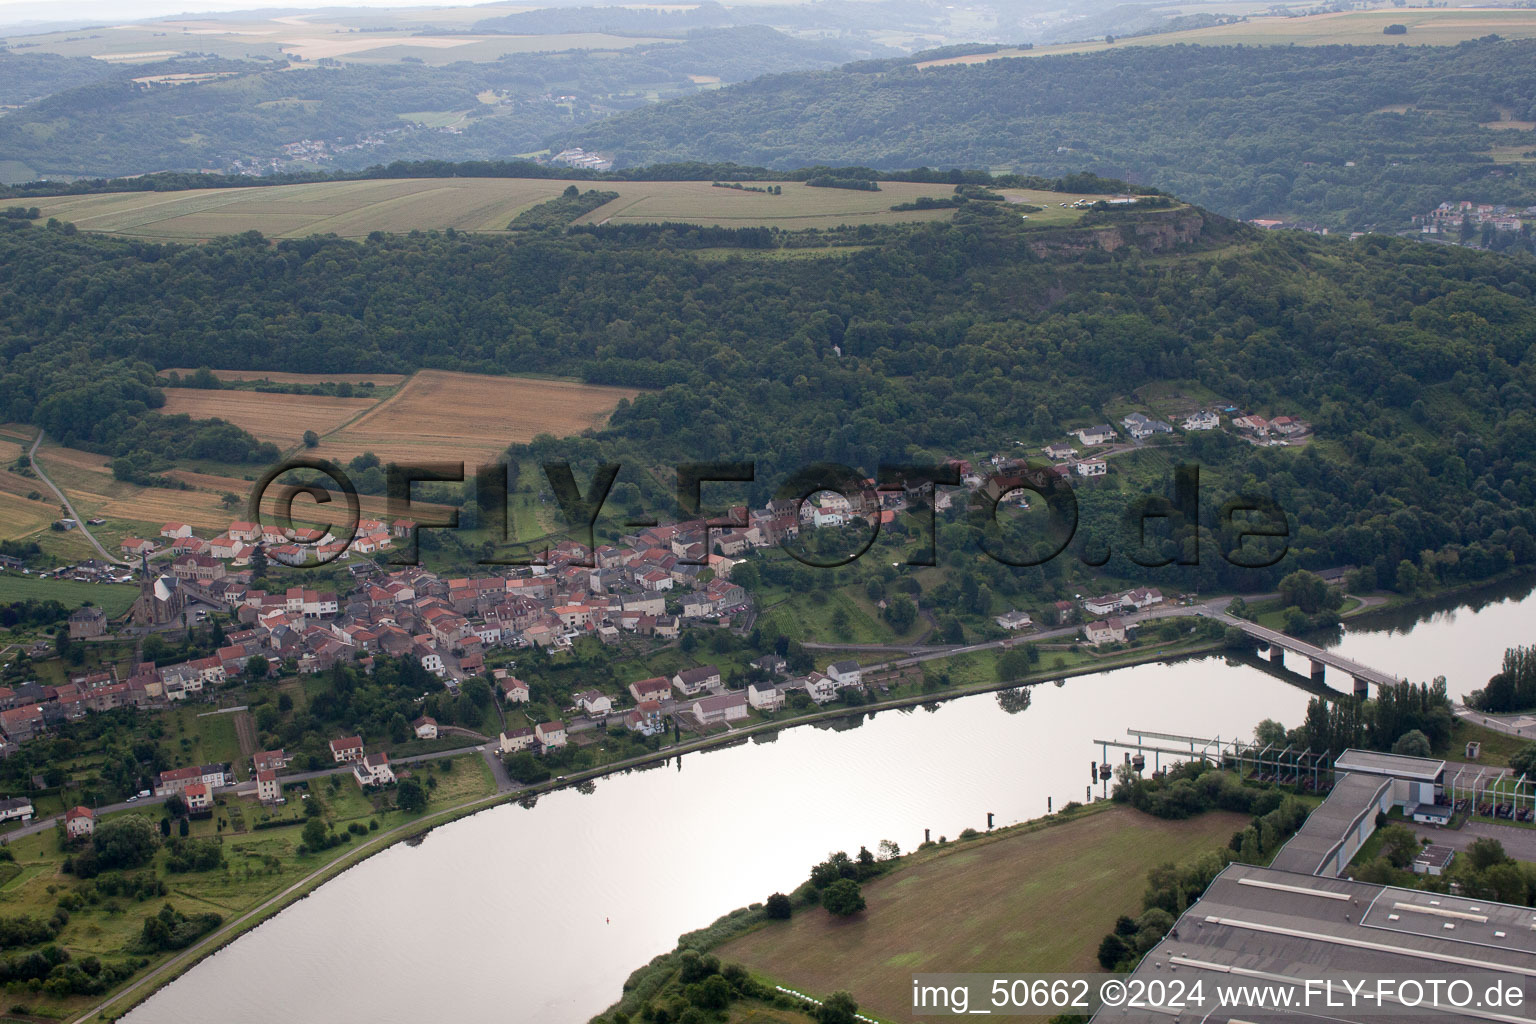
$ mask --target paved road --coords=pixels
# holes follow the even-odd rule
[[[1459,829],[1440,828],[1418,823],[1409,823],[1409,827],[1418,835],[1438,845],[1448,846],[1458,851],[1464,850],[1479,838],[1493,838],[1500,842],[1509,856],[1519,861],[1536,862],[1536,830],[1514,826],[1474,820],[1469,820]]]
[[[1486,714],[1469,708],[1459,702],[1453,704],[1453,711],[1456,717],[1507,735],[1536,740],[1536,724],[1516,726],[1510,719]],[[1511,717],[1515,720],[1523,721],[1536,718],[1528,713]]]
[[[47,475],[39,463],[36,454],[45,432],[40,429],[28,452],[28,456],[33,469],[41,480],[48,485],[77,524],[77,528],[89,540],[104,561],[116,564],[127,564],[109,554],[96,538],[90,533],[85,520],[74,508],[65,494]]]

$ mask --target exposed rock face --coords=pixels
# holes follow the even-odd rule
[[[1175,210],[1150,212],[1130,218],[1127,214],[1118,215],[1127,218],[1116,223],[1046,231],[1028,241],[1028,245],[1034,254],[1042,258],[1084,254],[1095,250],[1111,253],[1131,244],[1148,253],[1162,252],[1200,240],[1206,221],[1201,212],[1192,208]]]

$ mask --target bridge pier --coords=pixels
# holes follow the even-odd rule
[[[1270,646],[1270,659],[1272,663],[1279,666],[1283,666],[1285,649],[1277,644],[1272,643]]]
[[[1310,663],[1310,674],[1312,682],[1317,683],[1323,683],[1325,676],[1325,663],[1316,659],[1312,659]]]
[[[1369,684],[1367,680],[1357,676],[1353,678],[1353,690],[1355,696],[1362,699],[1368,697],[1369,693]]]

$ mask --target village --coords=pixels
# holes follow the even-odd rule
[[[363,519],[346,542],[318,528],[288,529],[236,520],[215,537],[198,537],[187,523],[165,522],[155,538],[128,537],[120,544],[127,566],[93,560],[46,575],[99,582],[137,578],[141,595],[121,622],[112,622],[101,608],[86,604],[68,616],[68,638],[87,644],[115,637],[182,633],[214,615],[231,623],[213,654],[168,664],[139,660],[124,674],[111,664],[72,674],[63,686],[30,682],[0,689],[0,757],[57,725],[121,707],[167,708],[189,701],[210,701],[228,686],[247,679],[252,661],[281,675],[314,675],[344,664],[370,673],[378,656],[412,661],[454,693],[469,679],[485,679],[505,709],[529,704],[530,686],[514,674],[516,653],[536,650],[556,659],[587,637],[624,654],[672,645],[690,626],[746,632],[757,613],[750,593],[731,579],[732,570],[753,551],[776,547],[806,531],[893,520],[902,511],[928,501],[941,513],[978,491],[994,502],[1019,496],[1029,460],[997,454],[978,465],[952,458],[946,466],[963,490],[916,480],[882,489],[871,479],[849,494],[823,490],[802,502],[779,498],[760,508],[732,507],[726,527],[695,521],[652,526],[590,549],[567,539],[550,548],[545,562],[484,575],[444,576],[418,565],[394,566],[387,556],[410,541],[417,525],[410,520]],[[706,732],[786,708],[813,709],[872,689],[858,659],[834,658],[821,669],[790,674],[784,657],[769,653],[753,661],[750,678],[729,680],[710,663],[604,690],[592,688],[576,693],[568,717],[508,725],[490,744],[502,756],[558,750],[583,730],[616,727],[648,739],[672,729]],[[1168,421],[1133,411],[1119,422],[1080,428],[1070,433],[1081,448],[1059,441],[1042,448],[1055,476],[1090,479],[1106,475],[1113,455],[1176,432]],[[1164,603],[1160,590],[1142,587],[1055,603],[1042,628],[1070,632],[1090,649],[1128,642],[1135,627],[1120,617]],[[196,765],[160,774],[153,795],[181,794],[195,812],[218,791],[239,785],[266,804],[282,801],[281,773],[290,759],[280,749],[255,756],[242,784],[231,765]],[[1282,415],[1267,419],[1222,406],[1174,418],[1184,432],[1216,431],[1226,417],[1234,434],[1256,445],[1298,443],[1311,434],[1304,420]],[[394,782],[387,752],[366,753],[361,737],[334,738],[331,753],[366,789]],[[302,565],[316,553],[344,568],[341,587],[270,586],[270,563]],[[1012,610],[992,618],[1004,635],[1022,637],[1038,627],[1028,611]],[[437,739],[439,724],[425,715],[410,724],[416,739]]]

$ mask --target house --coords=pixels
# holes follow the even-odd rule
[[[745,691],[733,690],[702,697],[692,703],[691,710],[696,720],[702,725],[710,725],[730,722],[746,718],[748,714],[748,698]]]
[[[276,772],[288,766],[289,760],[284,750],[278,749],[256,754],[253,758],[253,766],[257,772],[266,771]]]
[[[1123,622],[1118,618],[1112,618],[1105,620],[1092,621],[1084,626],[1084,635],[1089,644],[1096,646],[1112,642],[1122,642],[1126,640],[1126,629]]]
[[[85,606],[71,613],[68,619],[69,638],[74,639],[83,639],[101,636],[106,632],[106,616],[102,609],[92,606]]]
[[[282,802],[282,786],[275,771],[269,770],[260,770],[256,773],[257,793],[259,801],[264,804],[276,804]]]
[[[498,679],[498,684],[505,700],[509,703],[527,703],[530,699],[530,690],[528,684],[513,676],[506,675]],[[495,672],[503,673],[506,671],[499,669]]]
[[[395,776],[390,766],[388,753],[378,752],[364,757],[353,764],[353,773],[360,786],[364,788],[386,785],[395,781]]]
[[[211,764],[167,770],[156,777],[155,796],[168,796],[185,793],[191,787],[199,785],[206,787],[209,791],[232,783],[233,778],[228,765]]]
[[[121,549],[126,555],[137,558],[151,554],[157,549],[154,542],[134,537],[128,537],[121,543]]]
[[[589,689],[576,696],[577,705],[590,717],[607,716],[613,709],[612,699],[595,689]]]
[[[0,800],[0,822],[16,820],[25,822],[31,820],[34,814],[34,807],[29,798],[13,798],[11,799]]]
[[[1208,410],[1200,410],[1185,419],[1182,424],[1183,429],[1187,431],[1199,431],[1216,429],[1219,424],[1219,418],[1216,413]]]
[[[1027,628],[1032,624],[1032,618],[1027,612],[1011,610],[1005,614],[995,617],[996,624],[1009,631]]]
[[[771,653],[755,659],[751,664],[755,667],[767,673],[770,677],[784,674],[787,670],[787,661],[782,657]]]
[[[1125,593],[1121,598],[1122,606],[1127,606],[1137,610],[1144,609],[1164,602],[1164,597],[1157,588],[1136,588]]]
[[[417,739],[438,739],[438,726],[436,720],[428,716],[422,716],[413,721],[411,726]]]
[[[1098,458],[1093,458],[1077,462],[1073,468],[1078,475],[1084,477],[1099,477],[1107,474],[1107,464],[1105,460]]]
[[[750,682],[746,690],[748,703],[752,709],[767,711],[777,710],[784,705],[784,693],[776,686],[770,683]]]
[[[159,531],[161,537],[173,540],[190,537],[193,529],[188,524],[177,522],[166,522]]]
[[[1122,603],[1122,595],[1116,593],[1087,598],[1082,601],[1082,609],[1091,616],[1102,616],[1112,614],[1120,608]]]
[[[624,720],[626,728],[646,736],[657,735],[664,731],[665,727],[660,703],[656,701],[643,701],[626,715]]]
[[[94,810],[81,806],[76,806],[67,811],[64,816],[66,835],[72,839],[91,835],[94,831],[96,816]]]
[[[672,677],[672,684],[685,696],[694,696],[711,687],[721,685],[721,675],[716,665],[706,665],[681,671]]]
[[[648,701],[661,701],[670,697],[672,684],[669,680],[663,677],[653,677],[629,684],[628,690],[637,704]]]
[[[1131,437],[1136,440],[1142,440],[1160,433],[1172,433],[1172,427],[1166,422],[1153,419],[1139,412],[1133,412],[1123,418],[1122,423],[1126,428]]]
[[[1072,445],[1062,442],[1057,442],[1046,446],[1043,450],[1046,455],[1050,458],[1057,461],[1064,460],[1074,457],[1076,452]]]
[[[1111,425],[1103,424],[1078,430],[1074,432],[1083,445],[1096,445],[1110,442],[1117,438],[1117,433]]]
[[[849,686],[859,686],[862,682],[862,672],[859,663],[853,660],[844,660],[830,664],[825,673],[838,687]]]
[[[1233,426],[1244,432],[1260,437],[1267,435],[1269,424],[1264,418],[1254,415],[1233,418],[1232,422]]]
[[[567,735],[565,723],[557,720],[538,724],[534,728],[534,740],[544,748],[548,749],[565,746],[567,742]]]
[[[534,729],[524,727],[500,733],[498,741],[498,748],[500,753],[504,755],[529,749],[534,743]]]
[[[818,704],[824,704],[837,698],[838,684],[827,676],[817,672],[813,672],[805,678],[804,687],[811,699]]]
[[[330,741],[330,748],[335,762],[342,763],[359,760],[364,756],[364,744],[359,736],[350,736]]]
[[[208,785],[202,782],[196,782],[188,785],[181,791],[190,814],[201,815],[211,814],[212,806],[212,794]]]
[[[1307,426],[1303,421],[1289,416],[1277,416],[1270,421],[1270,428],[1275,432],[1285,436],[1293,436],[1306,432]]]

